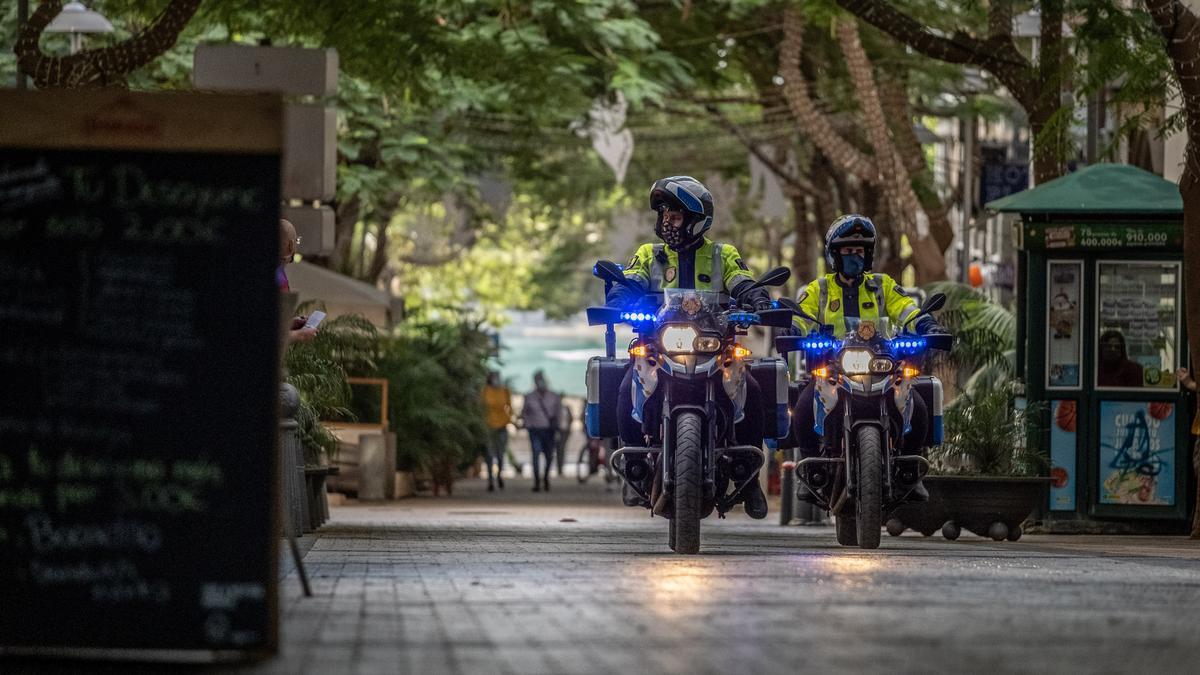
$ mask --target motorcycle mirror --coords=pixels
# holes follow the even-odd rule
[[[780,266],[772,269],[765,273],[751,288],[758,288],[768,286],[781,286],[789,280],[791,275],[790,269],[784,266]]]
[[[800,306],[800,305],[790,298],[780,298],[777,302],[782,307],[789,310],[794,314],[815,324],[817,323],[816,319],[807,314]]]
[[[947,300],[947,296],[942,293],[935,293],[935,294],[926,299],[926,300],[921,307],[921,311],[926,314],[928,314],[939,310],[943,308]]]
[[[927,298],[924,302],[919,311],[914,313],[903,323],[903,327],[907,327],[921,317],[932,313],[941,309],[945,304],[947,299],[945,294],[937,293]]]
[[[620,267],[608,260],[598,260],[593,268],[593,275],[607,282],[621,285],[633,288],[638,288],[633,283],[625,277]]]

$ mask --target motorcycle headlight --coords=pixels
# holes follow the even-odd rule
[[[870,365],[870,369],[872,373],[888,373],[892,371],[894,367],[894,363],[891,359],[879,357],[871,360]]]
[[[660,334],[660,339],[664,352],[668,354],[685,353],[692,352],[697,336],[697,332],[692,326],[667,326]]]
[[[842,372],[849,375],[866,374],[870,372],[870,367],[872,359],[872,353],[866,350],[856,349],[844,351],[841,357],[841,368]]]
[[[695,338],[694,343],[694,351],[701,353],[715,353],[721,349],[721,342],[720,338],[709,336],[700,336]]]

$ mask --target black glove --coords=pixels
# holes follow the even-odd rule
[[[933,316],[929,315],[924,315],[917,320],[915,327],[917,333],[921,335],[938,334],[947,333],[946,329],[939,324]]]
[[[635,289],[622,284],[616,284],[607,295],[605,301],[607,306],[622,308],[627,306],[639,300],[645,294],[638,282],[631,280],[638,287]]]
[[[753,307],[755,311],[762,311],[771,308],[771,299],[768,291],[764,288],[749,288],[753,285],[753,281],[745,280],[732,289],[731,296],[736,299],[738,305]]]

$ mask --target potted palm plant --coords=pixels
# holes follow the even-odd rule
[[[938,318],[957,338],[953,351],[932,364],[956,399],[947,407],[945,443],[929,453],[934,472],[923,481],[930,493],[930,502],[903,506],[894,513],[887,529],[896,536],[909,527],[929,536],[940,529],[947,538],[956,539],[964,529],[998,540],[1016,540],[1022,535],[1021,524],[1043,499],[1048,479],[1038,477],[1049,467],[1043,451],[1027,447],[1026,439],[1039,437],[1032,426],[1042,417],[1040,408],[1016,409],[1013,379],[1015,367],[1015,315],[1007,308],[966,285],[943,281],[925,289],[947,295],[947,303]]]
[[[944,444],[929,453],[933,472],[924,482],[930,494],[929,503],[905,505],[895,511],[888,525],[889,534],[897,535],[909,527],[928,536],[939,529],[947,539],[957,539],[963,529],[999,541],[1020,539],[1022,532],[1021,524],[1044,499],[1048,479],[1041,476],[1049,466],[1045,453],[1027,445],[1027,439],[1039,437],[1036,428],[1042,412],[1038,407],[1018,408],[1014,406],[1013,386],[1007,385],[976,394],[963,393],[945,412],[946,435]]]

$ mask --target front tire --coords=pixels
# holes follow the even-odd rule
[[[855,502],[855,507],[857,526],[857,539],[859,547],[865,549],[874,549],[879,547],[881,539],[882,513],[882,437],[878,428],[870,426],[861,426],[857,432],[857,491]]]
[[[702,479],[703,453],[703,423],[701,417],[695,413],[683,412],[676,419],[674,458],[674,510],[672,524],[674,528],[674,551],[681,554],[697,554],[700,547],[700,525],[703,496]]]

